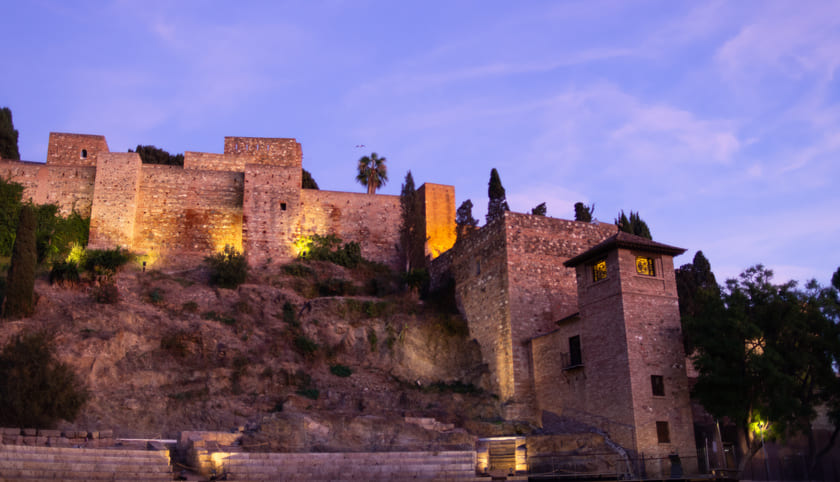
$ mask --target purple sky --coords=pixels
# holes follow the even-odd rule
[[[759,262],[775,270],[777,281],[816,278],[825,285],[840,264],[840,195],[835,185],[840,179],[840,3],[829,1],[650,2],[602,1],[558,2],[446,1],[410,2],[340,0],[301,2],[116,1],[112,2],[10,2],[0,15],[1,105],[12,109],[24,160],[44,161],[50,131],[103,134],[114,152],[150,143],[174,153],[188,151],[222,152],[224,135],[295,137],[303,144],[304,164],[324,190],[364,191],[354,180],[356,160],[372,150],[388,159],[390,181],[381,192],[397,194],[407,169],[416,180],[455,185],[458,205],[469,197],[476,207],[474,215],[483,221],[490,168],[498,168],[512,211],[525,212],[546,201],[549,216],[572,219],[574,202],[596,203],[596,218],[611,223],[620,209],[640,211],[656,240],[689,249],[676,263],[689,263],[696,249],[705,251],[720,282]]]

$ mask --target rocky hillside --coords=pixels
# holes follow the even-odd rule
[[[445,303],[398,291],[393,273],[371,266],[350,270],[328,262],[312,262],[254,268],[246,283],[233,290],[210,286],[208,270],[198,263],[183,269],[151,269],[144,272],[137,266],[127,266],[114,276],[121,300],[114,304],[95,303],[86,284],[70,287],[51,286],[43,275],[35,285],[39,297],[35,317],[0,323],[0,344],[23,330],[47,330],[54,333],[58,358],[73,366],[92,395],[78,419],[58,428],[112,429],[121,437],[174,437],[181,430],[226,430],[243,428],[252,444],[278,450],[379,449],[388,447],[453,446],[466,443],[474,436],[500,432],[498,400],[482,390],[485,373],[477,344],[469,339],[464,321]]]

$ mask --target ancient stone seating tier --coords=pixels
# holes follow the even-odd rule
[[[218,475],[226,474],[227,480],[248,481],[298,480],[314,481],[318,480],[347,481],[386,480],[390,481],[409,480],[476,480],[475,467],[475,453],[471,451],[443,451],[439,452],[394,452],[360,453],[233,453],[218,452],[211,455]]]
[[[128,480],[145,482],[173,480],[168,450],[91,449],[83,448],[53,447],[0,444],[0,480],[23,480],[30,482],[64,480]]]

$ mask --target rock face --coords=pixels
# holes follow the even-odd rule
[[[274,265],[257,269],[247,283],[232,291],[207,285],[208,273],[200,267],[177,272],[147,271],[128,266],[115,277],[121,300],[114,305],[94,303],[86,287],[62,288],[37,280],[36,289],[41,298],[32,319],[0,326],[0,345],[22,330],[47,329],[55,333],[57,357],[75,368],[92,395],[77,421],[62,423],[59,428],[114,429],[116,437],[174,437],[181,430],[229,430],[244,426],[249,436],[282,450],[346,450],[362,447],[373,450],[389,447],[463,446],[475,437],[456,427],[498,418],[497,401],[478,388],[486,375],[477,344],[467,339],[463,321],[455,314],[441,312],[409,295],[368,296],[371,277],[393,276],[386,273],[358,273],[327,263],[309,262],[298,271]],[[437,419],[445,425],[407,423],[405,417]],[[344,295],[318,296],[328,286],[341,285]]]

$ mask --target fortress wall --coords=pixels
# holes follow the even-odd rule
[[[574,317],[561,325],[558,329],[548,334],[537,337],[531,340],[531,351],[534,367],[533,378],[538,411],[546,410],[564,416],[563,410],[576,398],[583,399],[587,381],[580,369],[565,370],[565,366],[569,364],[569,338],[580,334],[580,317]]]
[[[395,268],[401,267],[398,248],[401,217],[399,196],[385,195],[369,195],[365,193],[352,193],[303,189],[301,193],[300,235],[317,234],[321,235],[336,234],[345,242],[355,241],[360,244],[364,258],[383,263]]]
[[[479,342],[483,361],[488,365],[490,376],[488,390],[498,394],[504,403],[514,398],[513,349],[511,339],[511,323],[508,284],[505,228],[503,220],[497,220],[461,240],[446,254],[432,261],[431,271],[435,279],[441,278],[442,268],[448,265],[456,284],[456,297],[461,311],[468,323],[470,336]]]
[[[222,154],[208,153],[188,151],[184,153],[184,164],[183,168],[189,170],[206,170],[236,172],[244,172],[244,168],[247,158],[244,156],[233,156]]]
[[[43,163],[30,162],[14,160],[0,159],[0,176],[4,179],[13,181],[20,184],[24,187],[23,197],[24,201],[30,199],[34,202],[38,203],[38,193],[39,185],[42,179],[46,179],[48,175],[48,167]]]
[[[455,207],[455,197],[454,186],[426,183],[418,188],[418,194],[422,204],[421,212],[424,225],[420,231],[425,233],[426,242],[425,256],[433,259],[450,249],[454,245],[456,238]]]
[[[507,266],[509,282],[515,387],[517,399],[530,406],[536,406],[536,402],[532,375],[534,368],[528,339],[548,333],[557,328],[556,321],[577,311],[577,288],[574,269],[564,267],[563,262],[597,244],[616,232],[618,227],[608,224],[596,224],[508,212],[505,215],[507,255]]]
[[[105,137],[100,135],[91,135],[60,133],[50,133],[46,164],[51,165],[78,166],[86,166],[91,167],[96,166],[99,158],[99,153],[107,153],[109,150]],[[86,151],[87,157],[82,157],[82,150]]]
[[[67,166],[48,165],[43,163],[24,162],[13,160],[0,160],[0,177],[16,182],[24,186],[23,199],[32,201],[37,204],[45,204],[49,203],[58,205],[61,214],[67,217],[74,209],[84,216],[90,216],[96,171],[95,167]]]
[[[242,203],[243,173],[184,169],[177,166],[155,165],[142,165],[133,246],[136,250],[167,252],[188,251],[207,254],[219,251],[227,244],[242,250]]]
[[[137,153],[101,153],[98,157],[91,218],[89,247],[99,249],[117,246],[132,247],[133,241],[138,192],[140,183],[141,161]]]
[[[302,152],[301,145],[293,138],[267,138],[245,137],[225,137],[224,148],[224,154],[231,156],[243,156],[248,158],[247,164],[275,165],[288,167],[293,166],[302,167]]]

